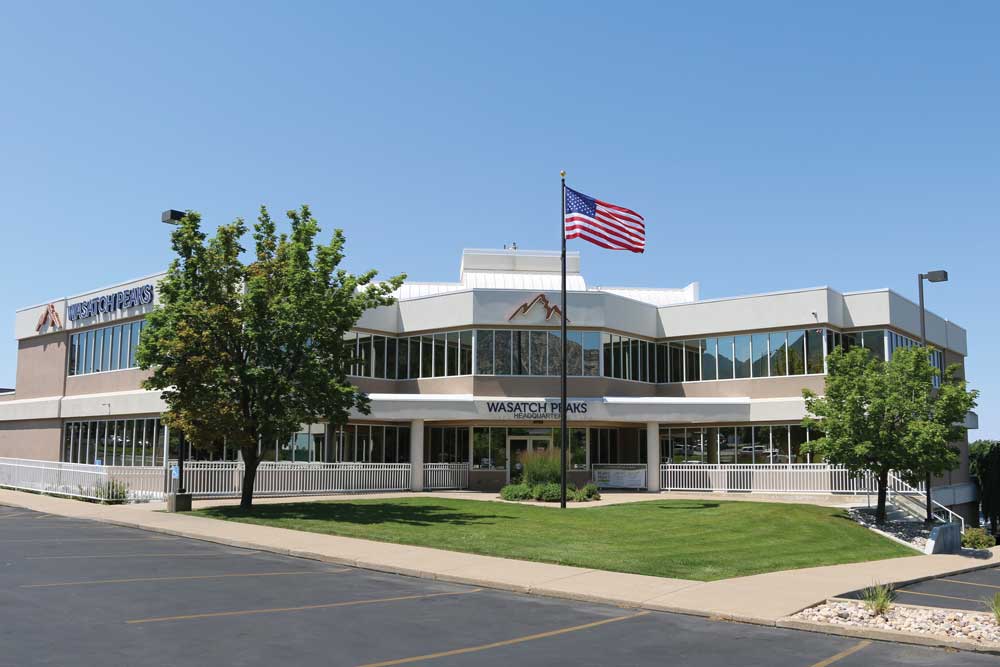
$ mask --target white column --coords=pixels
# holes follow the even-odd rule
[[[660,462],[659,422],[648,422],[646,427],[647,453],[647,490],[651,492],[660,492],[660,478],[659,474]]]
[[[411,490],[416,491],[423,491],[423,465],[424,443],[424,420],[413,420],[410,424],[410,453],[411,475]]]

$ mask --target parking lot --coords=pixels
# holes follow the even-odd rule
[[[988,600],[1000,591],[1000,569],[990,568],[962,574],[950,575],[908,585],[896,589],[896,601],[905,604],[983,612],[988,612]],[[862,591],[855,591],[843,597],[859,599]]]
[[[866,665],[994,665],[995,657],[747,625],[672,614],[646,612],[517,594],[367,571],[0,506],[0,665],[160,665],[169,664],[286,665],[568,665],[637,665],[851,667]]]

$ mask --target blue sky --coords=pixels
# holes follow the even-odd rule
[[[16,359],[12,321],[15,308],[161,270],[168,261],[168,228],[157,221],[167,207],[198,209],[211,224],[254,215],[261,202],[278,212],[308,202],[326,228],[343,227],[348,235],[349,269],[407,273],[417,280],[455,280],[462,247],[558,248],[558,170],[566,169],[573,187],[640,210],[648,221],[648,252],[640,257],[578,245],[591,284],[679,286],[698,279],[704,298],[823,285],[843,291],[888,287],[915,299],[915,273],[945,267],[952,282],[928,286],[928,306],[969,329],[968,377],[981,392],[979,437],[1000,437],[1000,365],[994,343],[998,329],[997,214],[1000,206],[1000,6],[994,3],[847,2],[808,8],[799,3],[444,3],[7,3],[0,29],[4,84],[0,107],[0,185],[4,255],[0,309],[9,320],[0,338],[0,387],[13,385]]]

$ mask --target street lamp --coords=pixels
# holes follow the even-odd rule
[[[186,442],[182,431],[179,440],[178,465],[178,489],[168,497],[168,511],[191,511],[191,495],[186,492],[184,481],[184,465]],[[161,223],[173,225],[178,225],[186,214],[182,211],[170,209],[161,212]],[[169,444],[166,451],[169,456]]]
[[[944,270],[936,270],[918,274],[918,285],[920,324],[920,337],[921,346],[926,347],[926,335],[925,312],[923,284],[925,279],[930,282],[935,283],[948,281],[948,273]],[[931,489],[931,473],[927,472],[925,481],[926,489],[926,517],[925,522],[930,525],[933,521]]]

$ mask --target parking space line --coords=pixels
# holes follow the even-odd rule
[[[961,597],[930,593],[914,591],[903,589],[901,589],[897,592],[938,598],[939,598],[982,603],[983,599],[977,599]]]
[[[15,543],[30,543],[53,542],[118,542],[141,541],[169,541],[183,539],[179,537],[138,537],[136,538],[36,538],[24,539],[4,540],[4,544]]]
[[[865,648],[873,643],[871,640],[863,640],[849,648],[812,665],[810,667],[827,667]]]
[[[333,574],[348,572],[349,568],[333,570],[299,571],[242,573],[234,573],[210,575],[195,575],[114,579],[33,584],[19,586],[26,589],[112,584],[172,581],[220,579],[227,578],[284,576]]]
[[[113,558],[150,558],[173,557],[183,558],[194,557],[216,557],[243,556],[244,553],[235,554],[231,553],[207,552],[176,552],[172,553],[150,553],[128,554],[95,554],[61,555],[31,556],[25,558],[25,560],[76,559]],[[252,554],[260,552],[254,551],[248,553]]]
[[[32,514],[29,512],[17,512],[15,513],[0,513],[0,519],[5,518],[13,518],[21,516],[26,516]]]
[[[130,620],[126,621],[127,624],[140,624],[169,621],[190,620],[218,617],[226,617],[323,609],[366,605],[371,604],[394,602],[473,594],[481,591],[482,589],[477,588],[463,591],[391,597],[387,598],[367,599],[342,602],[279,608],[270,608],[201,613]]]
[[[592,622],[545,632],[533,634],[481,645],[422,655],[366,664],[359,667],[386,667],[459,655],[527,642],[579,631],[627,620],[651,614],[648,610],[631,614]]]
[[[937,580],[946,582],[962,584],[972,586],[982,587],[994,589],[1000,589],[1000,585],[993,585],[974,582],[970,582],[956,579],[942,578]]]

